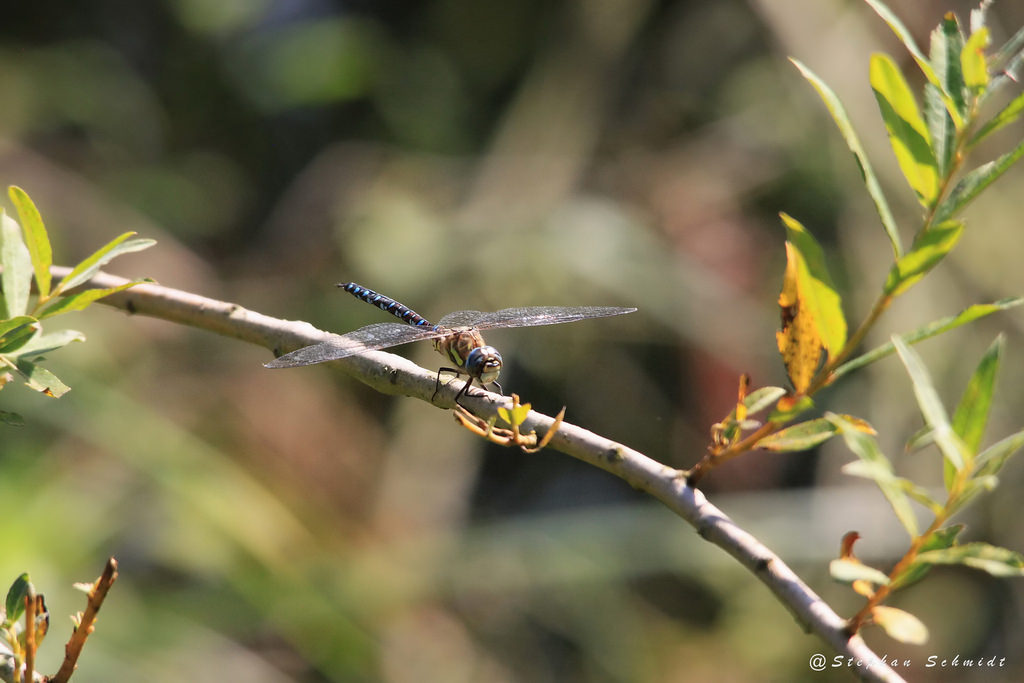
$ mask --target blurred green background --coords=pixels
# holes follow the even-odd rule
[[[906,53],[866,4],[843,0],[332,2],[328,0],[95,0],[88,3],[6,3],[0,28],[0,182],[25,187],[45,217],[59,262],[70,263],[126,229],[160,240],[157,248],[117,260],[110,269],[340,332],[385,319],[382,313],[337,291],[333,283],[353,280],[395,297],[431,319],[455,309],[548,304],[630,305],[641,311],[625,318],[488,335],[507,359],[502,385],[549,414],[567,404],[567,419],[679,468],[693,465],[707,444],[708,427],[730,410],[741,371],[758,386],[785,382],[774,348],[784,238],[777,211],[793,214],[827,245],[850,320],[860,320],[884,280],[890,251],[854,164],[813,90],[785,59],[796,55],[843,97],[908,238],[919,212],[893,161],[866,78],[869,53],[886,50],[920,81]],[[75,681],[742,681],[849,680],[845,669],[812,674],[806,661],[825,646],[804,632],[756,580],[665,510],[611,476],[550,451],[531,456],[486,446],[423,402],[379,396],[327,367],[267,372],[269,351],[97,306],[64,321],[90,338],[55,355],[49,365],[74,391],[57,401],[10,386],[0,406],[26,415],[26,427],[0,431],[0,581],[28,570],[54,616],[39,668],[55,672],[71,626],[65,616],[85,606],[71,582],[94,579],[112,554],[122,568]],[[713,501],[776,551],[844,616],[855,612],[860,600],[826,576],[844,531],[860,531],[859,556],[887,568],[907,544],[878,491],[838,472],[853,457],[837,442],[808,455],[748,455],[703,481]],[[932,641],[918,649],[867,634],[880,655],[913,661],[913,681],[1024,679],[1022,584],[950,568],[895,599],[928,623]],[[968,210],[968,232],[951,259],[884,317],[871,344],[971,304],[1024,292],[1019,235],[1021,171],[1013,171]],[[1003,330],[1008,348],[987,442],[1024,426],[1022,315],[1011,311],[920,346],[948,404],[954,403],[984,348]],[[932,487],[942,484],[935,453],[900,454],[920,422],[905,373],[889,358],[824,396],[820,407],[856,414],[872,422],[900,472]],[[963,515],[970,537],[1024,550],[1019,508],[1024,466],[1009,465],[1000,488]],[[921,44],[947,9],[966,19],[973,2],[891,1]],[[923,667],[929,656],[1007,656],[1005,669],[980,672]],[[1005,0],[992,9],[996,43],[1024,24],[1024,5]],[[1019,124],[984,148],[978,163],[1008,149],[1021,137]],[[401,351],[432,369],[441,359],[422,343]]]

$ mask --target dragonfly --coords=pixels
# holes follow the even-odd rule
[[[454,399],[460,407],[459,399],[467,394],[475,380],[484,390],[492,383],[501,394],[501,386],[496,382],[502,367],[502,358],[497,349],[486,344],[480,332],[487,329],[529,327],[574,322],[586,319],[608,317],[635,312],[637,308],[596,306],[547,306],[508,308],[493,312],[463,310],[450,313],[442,317],[438,324],[433,324],[404,304],[353,282],[336,285],[348,293],[401,319],[405,324],[390,322],[372,324],[281,356],[264,365],[269,368],[299,367],[337,360],[369,351],[388,348],[415,341],[432,340],[434,348],[456,366],[439,368],[433,399],[439,391],[442,371],[469,377]]]

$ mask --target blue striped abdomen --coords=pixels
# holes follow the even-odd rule
[[[354,296],[383,310],[401,319],[408,324],[416,326],[434,326],[430,322],[408,307],[386,296],[352,282],[337,285]]]

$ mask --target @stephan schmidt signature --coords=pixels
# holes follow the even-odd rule
[[[916,658],[891,658],[887,655],[883,655],[879,658],[881,663],[895,669],[918,667],[950,670],[955,669],[972,670],[1005,668],[1008,657],[997,655],[964,657],[959,654],[947,655],[932,655]],[[869,668],[873,663],[842,655],[836,655],[829,659],[824,654],[816,653],[811,656],[808,662],[809,668],[813,671],[823,671],[827,669],[848,668]]]

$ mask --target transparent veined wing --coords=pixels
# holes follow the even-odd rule
[[[399,323],[387,322],[372,324],[343,335],[334,336],[326,341],[293,351],[265,364],[269,368],[283,368],[309,365],[341,359],[367,351],[378,350],[411,342],[443,336],[445,330],[437,330],[431,327],[417,327]]]
[[[485,312],[470,310],[457,311],[444,316],[439,324],[446,327],[471,326],[481,330],[497,328],[510,328],[549,325],[573,322],[585,319],[615,316],[635,312],[636,308],[593,306],[567,307],[552,306],[548,307],[523,307],[503,309],[495,312]]]

